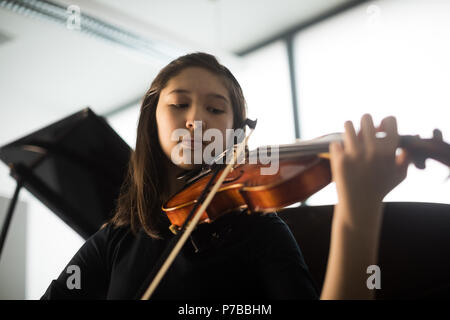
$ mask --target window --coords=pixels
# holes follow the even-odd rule
[[[450,141],[450,51],[450,1],[397,0],[369,2],[300,32],[295,39],[296,70],[301,136],[306,139],[337,131],[344,131],[344,120],[352,120],[358,131],[360,126],[360,118],[365,113],[371,113],[376,126],[385,116],[394,115],[397,119],[399,135],[419,135],[423,138],[431,138],[433,129],[438,128],[442,131],[445,141]],[[406,180],[385,197],[384,201],[412,201],[450,203],[450,179],[444,182],[449,173],[445,166],[433,160],[427,160],[425,170],[420,170],[411,165]],[[309,198],[308,203],[313,205],[337,202],[334,183]]]
[[[295,139],[295,131],[294,126],[288,63],[285,42],[279,41],[245,56],[240,72],[236,72],[236,76],[242,87],[248,106],[248,117],[253,120],[258,119],[256,129],[249,140],[249,146],[250,150],[260,146],[285,143],[292,143]]]

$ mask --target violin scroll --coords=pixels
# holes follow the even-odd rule
[[[423,139],[418,135],[406,135],[400,136],[400,143],[399,147],[406,149],[414,164],[418,169],[425,169],[425,160],[429,158],[433,159],[449,167],[450,167],[450,144],[446,143],[443,139],[442,132],[438,129],[433,129],[433,137],[429,139]]]

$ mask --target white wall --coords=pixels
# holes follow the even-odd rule
[[[27,225],[28,215],[27,204],[22,201],[17,201],[5,241],[0,259],[0,300],[9,299],[13,299],[18,300],[25,299],[26,293],[26,273],[27,251]],[[11,199],[0,196],[0,224],[2,228]]]

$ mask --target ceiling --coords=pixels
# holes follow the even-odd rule
[[[342,4],[351,2],[347,0],[215,0],[153,0],[149,1],[141,0],[97,0],[97,2],[118,10],[123,14],[145,22],[149,25],[192,43],[208,47],[214,47],[229,52],[238,52],[243,51],[263,41]]]
[[[156,73],[165,62],[141,55],[137,52],[103,40],[99,38],[70,30],[52,21],[23,15],[0,7],[0,146],[89,106],[98,114],[103,114],[127,104],[136,102],[145,92]],[[180,52],[204,50],[220,56],[222,62],[239,63],[239,58],[233,53],[244,50],[348,1],[340,0],[269,0],[265,1],[249,0],[245,1],[231,0],[126,0],[78,0],[65,1],[55,1],[61,5],[77,4],[82,12],[141,36],[168,44]]]

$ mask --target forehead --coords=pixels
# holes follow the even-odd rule
[[[176,89],[183,89],[197,94],[206,95],[213,93],[224,95],[229,98],[228,90],[227,90],[224,79],[217,75],[203,68],[197,67],[188,67],[175,76],[171,78],[161,92],[163,94],[167,94]]]

